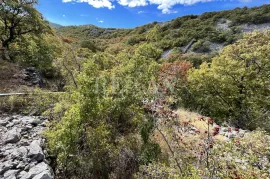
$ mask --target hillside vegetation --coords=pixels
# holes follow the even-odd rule
[[[34,95],[11,100],[1,102],[1,110],[12,111],[19,100],[21,112],[39,115],[44,115],[49,118],[48,129],[44,134],[47,142],[48,158],[57,178],[176,178],[183,179],[216,178],[253,179],[270,177],[270,112],[270,29],[270,5],[252,8],[239,8],[229,11],[214,12],[180,17],[165,23],[156,22],[132,29],[99,28],[92,25],[60,27],[52,28],[32,6],[38,2],[26,3],[15,1],[2,1],[0,8],[1,16],[0,28],[2,47],[2,70],[7,70],[11,63],[17,68],[34,67],[42,73],[46,86],[28,88]],[[9,28],[14,26],[14,36],[10,36]],[[48,93],[48,91],[61,91],[65,93]],[[14,15],[16,9],[22,15]],[[10,85],[11,90],[15,89],[14,85]],[[250,32],[251,27],[255,29]]]

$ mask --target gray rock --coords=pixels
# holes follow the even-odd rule
[[[30,145],[29,147],[29,151],[28,156],[39,162],[43,161],[45,157],[41,147],[40,146],[40,142],[38,140],[34,140]]]
[[[20,135],[25,136],[29,134],[25,131],[20,133],[22,134]]]
[[[24,117],[20,117],[20,119],[24,124],[28,124],[29,122],[32,118],[33,117],[27,116],[22,116]]]
[[[191,127],[191,128],[192,131],[196,131],[198,129],[194,127]]]
[[[219,134],[224,136],[226,133],[224,131],[220,131]]]
[[[17,179],[18,177],[19,179],[23,177],[23,176],[27,174],[27,172],[26,171],[22,171],[17,175]]]
[[[16,151],[17,155],[22,158],[25,158],[26,157],[28,152],[27,148],[22,146],[22,147],[17,148]]]
[[[13,116],[9,116],[11,117],[7,117],[6,120],[11,121],[16,118]]]
[[[21,137],[20,132],[20,130],[19,129],[15,127],[16,128],[14,128],[11,130],[7,132],[5,139],[5,143],[15,143],[19,141]]]
[[[26,165],[25,163],[21,161],[17,166],[16,168],[19,169],[23,169],[27,166]]]
[[[0,120],[0,125],[2,126],[6,126],[8,123],[8,121],[6,120]]]
[[[38,164],[31,168],[30,168],[29,172],[28,172],[20,178],[23,179],[29,179],[39,175],[40,174],[44,172],[49,173],[47,174],[51,174],[51,170],[49,166],[46,163],[42,162]]]
[[[35,118],[33,118],[29,120],[29,123],[33,125],[34,126],[36,126],[42,123],[44,121],[39,120],[41,119]]]
[[[221,127],[220,132],[225,132],[223,133],[228,132],[228,128],[224,127]]]
[[[229,139],[234,138],[237,136],[235,133],[228,133],[228,137]]]
[[[8,128],[10,128],[14,126],[14,124],[15,123],[11,122],[5,126]]]
[[[30,145],[28,140],[27,140],[23,138],[22,138],[20,142],[20,145],[23,146],[29,146]],[[24,137],[26,137],[25,135]]]
[[[26,116],[14,116],[8,117],[0,117],[0,178],[3,179],[53,179],[53,173],[48,164],[46,164],[45,155],[42,150],[44,141],[42,140],[41,135],[45,127],[43,124],[45,124],[47,120],[46,118]]]
[[[12,164],[13,168],[16,168],[19,163],[19,161],[18,160],[14,160],[13,162],[12,160]]]
[[[14,125],[16,125],[20,124],[21,121],[17,119],[15,120],[13,120]]]
[[[5,172],[13,168],[14,168],[12,161],[7,161],[3,163],[1,163],[0,168],[0,175],[4,174]]]
[[[26,165],[24,169],[26,171],[28,171],[30,169],[30,165]]]
[[[239,134],[239,137],[244,137],[246,132],[245,130],[241,130],[240,128],[239,132],[238,136]]]
[[[4,173],[4,179],[16,179],[16,175],[18,174],[19,170],[8,170],[8,171]]]
[[[35,179],[53,179],[53,177],[50,171],[45,171],[39,174],[32,178]]]
[[[34,127],[31,125],[27,125],[26,128],[28,130],[30,130]]]

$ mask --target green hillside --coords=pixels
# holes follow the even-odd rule
[[[131,29],[100,28],[92,25],[60,27],[56,32],[63,36],[70,37],[80,41],[85,40],[91,40],[96,41],[97,45],[102,42],[106,44],[106,46],[110,47],[116,44],[121,44],[133,46],[146,42],[157,42],[158,46],[163,50],[180,47],[184,47],[193,39],[202,44],[205,42],[219,43],[226,45],[231,44],[241,37],[241,33],[243,29],[240,25],[249,24],[261,24],[270,22],[270,5],[264,5],[264,6],[252,8],[237,8],[233,10],[226,11],[205,13],[199,16],[197,15],[191,15],[177,18],[170,21],[161,23],[157,22],[153,22],[153,23]],[[205,45],[205,50],[207,50],[207,43]],[[148,33],[152,31],[152,36]]]
[[[179,17],[168,22],[156,22],[131,29],[100,28],[93,25],[73,26],[61,26],[47,22],[35,8],[37,1],[12,1],[0,1],[0,38],[1,42],[0,53],[0,115],[0,127],[1,133],[7,133],[6,140],[0,138],[0,178],[7,178],[60,179],[64,178],[81,179],[202,179],[270,179],[270,16],[270,4],[252,8],[237,8],[232,10]],[[30,164],[23,167],[14,159],[23,155]],[[31,140],[44,128],[42,142]],[[12,142],[19,149],[13,152],[8,142]],[[25,114],[39,118],[23,117]],[[8,155],[10,160],[6,161]]]

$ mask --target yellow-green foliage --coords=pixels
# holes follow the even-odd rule
[[[264,32],[257,32],[246,34],[243,40],[240,40],[236,43],[225,48],[217,57],[213,58],[211,64],[203,63],[200,67],[200,69],[194,69],[190,71],[188,80],[190,84],[190,91],[195,99],[195,104],[202,107],[205,114],[221,119],[230,119],[234,121],[236,125],[253,128],[257,126],[266,127],[270,125],[267,120],[270,104],[268,98],[270,93],[269,89],[270,53],[270,31],[266,31]]]
[[[153,59],[149,59],[141,54],[139,49],[131,56],[126,53],[121,53],[114,58],[108,58],[108,55],[102,55],[98,54],[94,55],[87,60],[83,66],[83,70],[77,77],[77,89],[72,90],[70,97],[73,102],[58,123],[49,130],[46,135],[48,139],[51,152],[56,155],[58,160],[60,169],[67,168],[67,172],[71,175],[77,174],[81,177],[89,178],[102,176],[106,178],[113,175],[119,176],[122,175],[127,176],[137,170],[138,164],[136,161],[140,150],[141,142],[138,136],[138,130],[144,116],[141,104],[143,99],[147,96],[147,90],[149,82],[154,78],[159,66]],[[132,162],[121,164],[122,160],[128,160]],[[131,171],[124,171],[128,167]],[[124,152],[129,152],[131,156],[128,155]]]
[[[13,43],[12,44],[9,51],[10,55],[13,59],[15,61],[22,65],[28,66],[32,66],[36,67],[40,70],[46,74],[47,71],[52,69],[52,65],[54,60],[59,56],[61,55],[61,43],[58,37],[48,34],[44,34],[39,36],[30,35],[26,35],[22,36],[19,40]]]
[[[1,97],[0,100],[0,110],[2,110],[6,112],[25,112],[25,111],[27,108],[26,107],[30,102],[31,101],[29,97],[25,96],[11,96],[7,97]]]
[[[103,32],[109,29],[101,28],[92,25],[80,26],[71,26],[58,28],[57,31],[62,35],[78,39],[82,41],[86,39],[105,40],[103,45],[98,45],[100,49],[114,46],[115,42],[130,45],[140,44],[146,41],[156,43],[163,49],[186,46],[192,39],[201,40],[207,40],[211,42],[216,42],[220,43],[231,44],[241,37],[238,26],[246,23],[255,24],[260,24],[269,22],[270,16],[270,5],[263,5],[263,6],[251,8],[238,8],[233,10],[227,11],[205,13],[199,16],[197,15],[190,15],[177,18],[169,22],[161,23],[155,22],[131,29],[113,29],[114,31],[107,34],[103,34]],[[217,30],[215,26],[222,19],[227,19],[231,21],[230,27],[232,31]]]

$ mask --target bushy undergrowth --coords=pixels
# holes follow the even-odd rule
[[[82,49],[79,71],[76,61],[71,60],[70,66],[74,75],[74,83],[70,83],[69,92],[48,113],[52,119],[49,130],[46,134],[50,155],[57,160],[57,177],[62,178],[68,177],[79,178],[210,178],[269,178],[269,146],[267,142],[270,136],[262,130],[268,130],[267,118],[269,113],[261,113],[267,111],[269,91],[267,77],[269,70],[268,58],[269,46],[269,31],[264,32],[255,32],[247,35],[235,44],[227,47],[218,55],[211,60],[209,56],[200,57],[185,55],[173,55],[159,65],[156,60],[160,54],[160,49],[154,48],[155,44],[144,44],[129,52],[121,52],[114,57],[106,53],[91,54]],[[242,138],[227,142],[215,138],[215,131],[196,131],[196,135],[189,135],[189,129],[193,127],[187,122],[181,122],[174,110],[181,106],[185,106],[194,110],[200,109],[204,114],[215,117],[215,122],[229,122],[237,127],[253,129],[259,127],[264,129],[252,132]],[[208,121],[208,125],[212,125],[212,118],[203,118]],[[204,61],[200,67],[196,65],[198,60]],[[197,67],[192,69],[192,61]],[[224,100],[231,102],[229,106]],[[244,105],[240,108],[239,103]]]
[[[206,13],[200,16],[192,15],[178,18],[166,23],[154,23],[132,29],[104,29],[93,26],[80,26],[60,27],[57,31],[58,37],[54,34],[24,35],[20,39],[12,41],[9,52],[20,64],[35,66],[44,72],[57,68],[57,74],[62,77],[58,85],[63,93],[53,93],[43,90],[37,90],[26,96],[9,97],[0,99],[1,108],[10,111],[19,110],[26,113],[47,115],[51,121],[45,134],[50,157],[56,164],[56,178],[191,178],[269,178],[269,135],[263,130],[270,131],[269,116],[270,105],[269,101],[270,43],[270,31],[256,32],[245,35],[243,40],[237,25],[250,22],[255,24],[269,22],[269,4],[261,7],[250,9],[246,8],[220,12]],[[224,141],[217,139],[218,130],[214,127],[212,118],[203,117],[199,119],[207,121],[208,129],[204,131],[196,130],[193,136],[189,130],[194,127],[187,121],[181,121],[175,110],[181,106],[195,111],[200,110],[203,115],[214,117],[216,123],[228,123],[233,126],[253,130],[262,127],[239,139]],[[212,42],[219,44],[231,44],[218,54],[197,54],[209,52]],[[196,53],[183,54],[182,49],[195,38],[193,49]],[[215,26],[218,22],[225,23],[231,21],[227,30],[220,30]],[[168,58],[160,59],[162,51],[175,48]],[[215,131],[210,131],[210,126]]]
[[[270,106],[268,98],[270,93],[269,88],[269,79],[270,63],[269,59],[270,45],[270,34],[268,30],[264,32],[255,32],[250,34],[246,34],[243,40],[240,40],[236,43],[227,47],[216,57],[214,57],[211,64],[203,63],[200,67],[200,69],[192,69],[189,74],[189,88],[191,95],[194,100],[189,102],[191,107],[196,107],[200,106],[204,113],[224,121],[229,121],[233,124],[241,127],[253,129],[257,127],[263,127],[268,131],[269,108]]]

